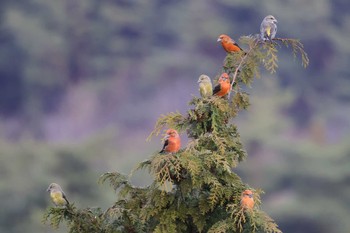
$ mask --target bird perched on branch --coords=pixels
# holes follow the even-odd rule
[[[50,192],[50,196],[53,203],[57,206],[65,206],[70,203],[69,202],[66,197],[62,189],[59,185],[55,183],[51,183],[48,188],[47,191],[48,192]]]
[[[250,190],[246,190],[242,192],[241,201],[241,207],[247,210],[252,210],[254,206],[253,192]]]
[[[275,38],[277,31],[277,21],[275,17],[271,15],[267,15],[263,20],[260,27],[260,35],[261,39],[265,41],[267,40],[271,41]]]
[[[230,79],[228,74],[226,73],[222,73],[218,81],[218,84],[214,87],[213,94],[214,95],[221,97],[225,96],[230,92],[231,88]]]
[[[161,153],[165,152],[170,153],[174,153],[178,152],[181,146],[181,142],[180,137],[177,131],[173,129],[168,129],[166,132],[166,134],[163,148],[162,149],[160,152]]]
[[[217,42],[221,42],[221,44],[224,49],[227,53],[238,52],[243,51],[243,49],[231,38],[228,35],[222,34],[218,37]]]
[[[200,75],[198,80],[199,86],[199,91],[200,93],[202,98],[212,96],[213,92],[211,79],[207,75],[201,74],[203,75]]]

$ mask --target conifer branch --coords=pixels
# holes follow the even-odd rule
[[[233,87],[236,82],[237,76],[239,72],[239,71],[244,64],[246,60],[250,54],[257,45],[259,43],[255,42],[249,49],[241,59],[238,65],[235,69],[235,71],[233,75],[233,79],[231,85],[231,90],[229,94],[228,93],[228,98],[230,98],[230,95],[233,90]]]
[[[127,178],[126,176],[121,174],[117,172],[107,172],[109,173],[104,173],[104,174],[100,176],[98,183],[102,184],[106,182],[108,180],[111,187],[113,187],[114,190],[116,190],[122,186],[128,184]]]
[[[154,129],[147,138],[147,139],[145,140],[150,141],[153,136],[155,136],[159,135],[160,131],[166,126],[170,127],[168,128],[173,128],[178,130],[182,130],[186,125],[185,126],[186,121],[180,112],[172,112],[167,115],[161,115],[161,116],[157,121]]]
[[[262,61],[266,70],[268,70],[271,74],[275,73],[278,66],[277,62],[278,62],[277,54],[278,50],[276,48],[276,44],[268,42],[265,42],[261,44],[263,48],[266,52],[266,54]]]
[[[230,222],[227,220],[224,220],[220,221],[216,223],[209,229],[208,233],[224,233],[229,232],[227,231],[231,229]]]
[[[275,73],[278,67],[277,46],[281,47],[281,44],[275,42],[275,41],[280,42],[287,47],[291,46],[292,48],[293,56],[296,57],[299,53],[301,56],[302,64],[305,68],[309,63],[309,59],[306,53],[303,48],[303,44],[299,41],[301,40],[286,38],[274,38],[272,43],[269,41],[261,41],[258,37],[254,36],[244,36],[239,39],[243,43],[249,44],[249,50],[245,52],[243,57],[241,53],[232,54],[228,54],[225,59],[225,63],[223,67],[229,73],[233,73],[233,79],[231,85],[231,91],[233,91],[233,87],[237,82],[237,76],[240,75],[242,81],[248,86],[254,76],[258,77],[260,76],[258,64],[259,61],[264,65],[265,69],[271,73]],[[230,91],[229,97],[231,93]]]
[[[307,54],[304,50],[304,46],[300,41],[299,39],[283,38],[274,38],[273,40],[277,41],[281,41],[286,47],[292,46],[292,52],[295,59],[298,53],[301,55],[302,60],[302,64],[305,69],[309,64],[309,59]]]
[[[52,228],[57,229],[60,223],[64,221],[64,220],[68,220],[73,218],[75,214],[76,210],[76,209],[73,204],[68,204],[67,206],[63,207],[51,207],[44,213],[42,222],[45,223],[48,221],[50,222],[51,227],[54,227]]]

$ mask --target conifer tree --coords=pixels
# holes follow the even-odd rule
[[[66,222],[71,233],[84,233],[91,232],[106,233],[127,232],[131,233],[152,232],[186,232],[190,233],[203,232],[217,233],[232,232],[270,232],[277,233],[281,232],[275,222],[264,212],[259,208],[261,190],[255,189],[242,181],[235,171],[239,163],[245,159],[247,155],[241,142],[237,127],[232,121],[242,109],[246,109],[249,105],[249,95],[240,89],[241,85],[250,85],[255,77],[260,78],[260,66],[273,74],[277,68],[277,52],[282,46],[291,47],[294,56],[300,55],[303,67],[308,65],[308,58],[299,40],[275,38],[273,42],[260,40],[254,36],[245,36],[240,39],[241,44],[247,44],[248,50],[227,55],[220,73],[226,72],[231,76],[232,90],[227,98],[213,96],[201,98],[194,97],[189,103],[190,107],[186,114],[175,112],[160,116],[150,137],[160,134],[164,129],[173,128],[189,137],[189,143],[176,153],[165,154],[156,152],[137,166],[135,170],[146,170],[153,176],[153,181],[148,187],[136,187],[131,184],[127,176],[117,172],[111,172],[103,174],[100,179],[101,183],[108,182],[117,193],[116,201],[112,206],[105,210],[98,208],[77,209],[74,204],[70,204],[64,208],[51,207],[45,213],[44,220],[49,222],[53,227],[58,227],[62,220]],[[255,204],[253,208],[246,208],[241,205],[242,192],[247,189],[252,191]]]

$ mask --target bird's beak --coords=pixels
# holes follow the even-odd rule
[[[219,38],[218,37],[217,42],[221,42],[222,40],[223,39]]]
[[[197,83],[200,83],[201,81],[202,80],[198,80]]]
[[[277,23],[279,22],[275,19],[274,22]]]
[[[49,189],[48,187],[46,191],[49,192],[50,191],[50,187]]]

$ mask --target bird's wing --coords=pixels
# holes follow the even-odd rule
[[[221,85],[219,84],[215,86],[213,90],[213,95],[214,95],[220,91],[221,89]]]
[[[231,39],[231,41],[230,39],[231,43],[238,47],[241,51],[243,50],[235,41]]]
[[[62,194],[63,200],[64,198],[67,203],[68,205],[69,203],[68,199],[67,199],[65,194],[63,193],[65,192],[62,192]]]
[[[164,143],[164,145],[162,149],[159,153],[163,153],[164,152],[166,147],[169,143],[169,141],[167,138]]]

